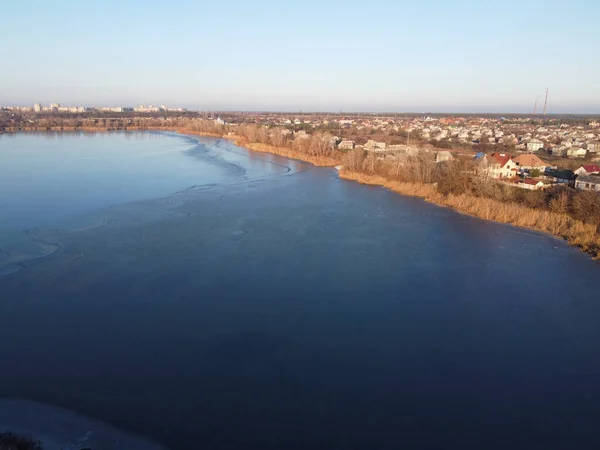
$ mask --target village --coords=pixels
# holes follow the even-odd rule
[[[0,112],[0,131],[40,124],[67,126],[72,128],[105,126],[109,128],[124,129],[134,126],[141,128],[167,124],[175,125],[194,118],[225,128],[229,125],[254,124],[280,130],[285,139],[297,141],[310,138],[313,133],[326,133],[331,136],[331,146],[342,152],[361,149],[369,153],[377,154],[377,158],[401,162],[405,158],[418,155],[426,155],[440,164],[455,160],[471,161],[477,174],[503,183],[530,190],[538,190],[557,185],[564,185],[583,190],[600,191],[600,121],[595,117],[563,116],[531,116],[517,115],[505,116],[388,114],[276,113],[186,111],[181,108],[128,108],[118,107],[89,109],[60,107],[56,104],[45,107],[37,103],[33,108],[25,107],[3,108]]]
[[[573,188],[600,192],[600,122],[592,119],[578,121],[561,118],[535,117],[492,118],[478,117],[411,117],[362,115],[356,116],[306,115],[295,117],[285,114],[250,114],[233,118],[235,122],[248,122],[283,127],[283,132],[297,139],[309,138],[311,130],[328,131],[333,134],[332,143],[339,151],[346,151],[361,148],[370,153],[377,153],[381,159],[400,159],[421,154],[429,154],[438,164],[458,159],[473,162],[477,174],[517,187],[530,190],[537,190],[559,185],[567,185]]]

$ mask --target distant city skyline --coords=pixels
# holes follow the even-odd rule
[[[6,46],[3,57],[11,69],[0,72],[0,104],[10,106],[58,103],[87,106],[171,105],[192,110],[292,111],[507,113],[532,113],[537,98],[539,108],[549,87],[548,113],[600,113],[600,86],[595,79],[600,71],[600,59],[595,57],[600,40],[594,20],[600,15],[600,4],[593,0],[573,0],[566,8],[563,1],[510,0],[497,9],[476,0],[441,1],[433,0],[405,4],[374,0],[370,3],[306,0],[301,6],[267,0],[248,3],[241,0],[231,0],[225,9],[221,4],[176,0],[169,3],[134,0],[123,3],[113,0],[94,2],[24,0],[4,5],[0,25],[8,36],[18,37],[18,45]]]
[[[18,110],[36,112],[89,112],[95,110],[102,112],[191,112],[207,114],[214,114],[230,112],[250,113],[255,112],[285,114],[331,114],[335,115],[354,114],[387,114],[447,114],[451,115],[462,114],[492,114],[496,115],[507,114],[530,115],[539,116],[543,115],[543,103],[538,106],[536,114],[529,112],[499,111],[482,111],[478,112],[445,110],[441,111],[425,110],[421,111],[415,110],[400,111],[388,110],[328,110],[324,109],[314,110],[307,109],[303,110],[250,109],[197,109],[168,105],[143,104],[135,106],[127,105],[98,105],[66,104],[58,102],[47,104],[38,102],[32,105],[24,104],[0,104],[0,110]],[[570,112],[548,112],[548,116],[557,115],[600,115],[600,113]]]

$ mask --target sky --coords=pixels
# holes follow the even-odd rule
[[[543,106],[545,91],[549,88],[548,113],[600,113],[600,0],[419,0],[372,0],[368,1],[308,0],[299,1],[245,0],[104,0],[100,1],[60,0],[0,0],[0,32],[3,36],[0,77],[0,105],[30,105],[34,103],[95,106],[152,104],[208,110],[456,112],[532,112],[537,98],[539,111]]]

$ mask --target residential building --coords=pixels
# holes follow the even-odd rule
[[[587,150],[592,153],[596,153],[600,152],[600,141],[588,141],[586,145]]]
[[[373,140],[368,140],[366,144],[365,145],[365,149],[370,150],[385,150],[387,145],[385,142],[380,142]]]
[[[537,156],[533,154],[520,154],[512,160],[519,165],[519,169],[522,171],[526,170],[529,171],[533,169],[537,169],[544,172],[549,165],[544,162]]]
[[[536,152],[543,148],[544,144],[541,140],[537,139],[533,139],[527,143],[527,150],[531,152]]]
[[[436,162],[438,163],[446,161],[450,161],[454,159],[454,156],[448,151],[445,150],[437,152],[436,157]]]
[[[488,175],[493,178],[510,178],[516,176],[518,168],[517,164],[513,162],[513,161],[510,155],[503,153],[494,153],[489,157],[488,170]]]
[[[568,149],[567,150],[567,156],[570,157],[579,158],[583,158],[587,155],[587,150],[583,148],[575,146],[573,146]]]
[[[588,165],[584,165],[579,168],[573,172],[577,175],[587,175],[596,173],[600,173],[600,166],[594,164],[590,164]]]
[[[581,175],[576,178],[575,184],[576,189],[596,191],[596,192],[600,192],[600,176],[596,175]]]
[[[354,149],[355,145],[355,142],[352,140],[342,140],[338,145],[338,149],[343,150],[349,150]]]
[[[541,180],[537,179],[525,179],[518,182],[517,186],[524,189],[533,190],[537,190],[542,189],[546,186],[545,185]]]

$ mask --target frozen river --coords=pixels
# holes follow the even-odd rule
[[[317,168],[275,156],[253,153],[222,140],[153,133],[0,136],[0,249],[0,397],[26,399],[72,410],[123,431],[141,435],[174,449],[243,449],[552,448],[592,448],[600,446],[596,420],[600,412],[600,265],[577,250],[548,236],[476,219],[380,189],[338,179],[336,170]]]

